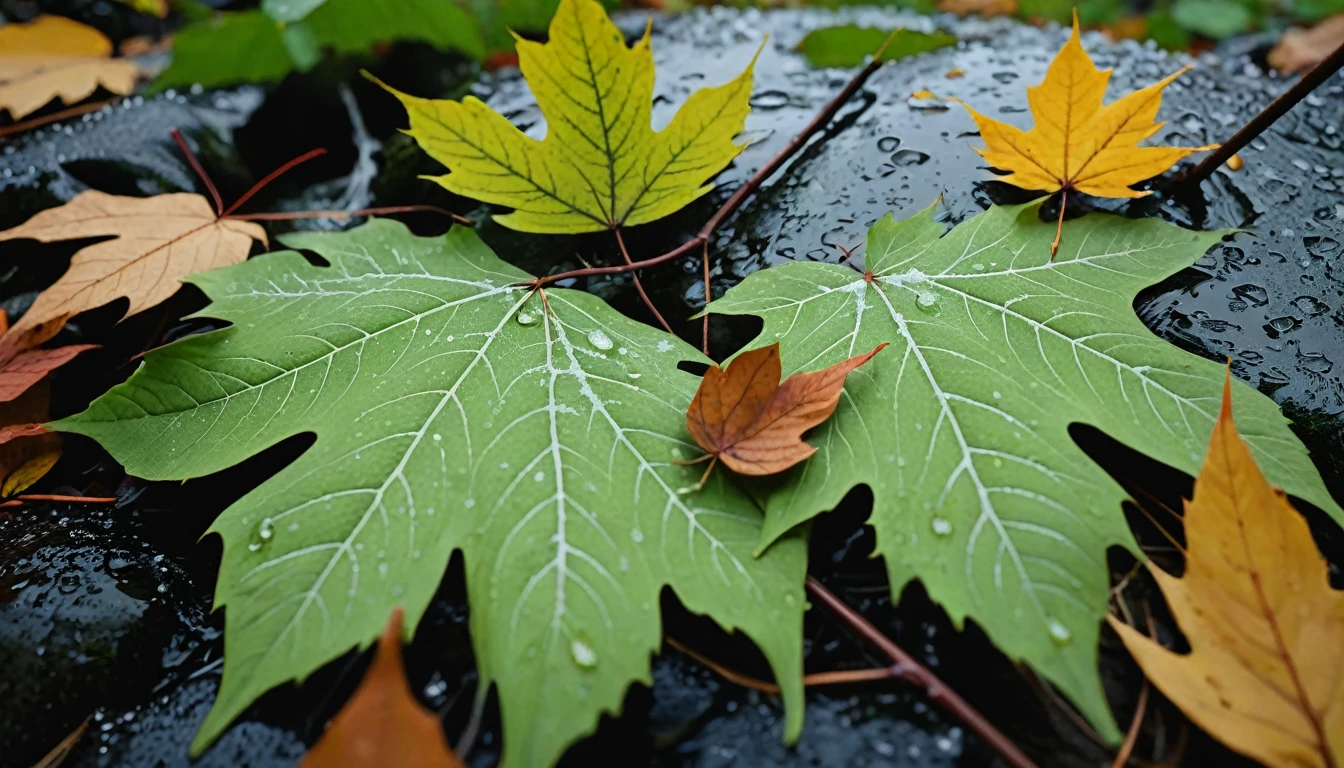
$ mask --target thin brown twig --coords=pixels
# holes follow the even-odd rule
[[[705,308],[702,319],[702,353],[709,357],[709,319],[710,313],[708,309],[709,305],[712,301],[710,268],[707,239],[703,244],[702,260],[705,300]]]
[[[222,216],[224,209],[222,199],[219,192],[210,176],[208,175],[196,156],[190,148],[177,128],[171,128],[170,134],[188,161],[191,167],[206,187],[212,198],[216,208],[217,215]]]
[[[73,107],[53,113],[6,126],[0,127],[0,137],[18,134],[30,129],[69,118],[98,111],[104,107],[112,105],[120,101],[122,97],[118,96],[104,101]]]
[[[402,205],[361,209],[351,211],[337,210],[324,210],[276,213],[241,214],[231,214],[228,218],[236,220],[261,221],[281,221],[322,218],[345,219],[362,216],[382,215],[413,212],[436,212],[449,217],[456,222],[468,226],[474,226],[474,222],[466,217],[443,208],[431,205]]]
[[[945,711],[961,720],[1008,764],[1017,768],[1035,768],[1035,763],[1010,740],[973,707],[926,668],[814,578],[809,576],[806,583],[807,592],[813,600],[822,604],[838,618],[853,632],[882,652],[893,663],[892,670],[902,679],[924,690],[929,699]]]
[[[640,298],[666,332],[672,333],[671,328],[647,294],[637,273],[632,273],[633,282]],[[628,266],[633,263],[625,244],[620,228],[616,226],[613,230],[623,259]]]
[[[736,671],[709,658],[688,647],[669,636],[665,638],[668,644],[729,681],[743,687],[775,695],[781,692],[777,684],[752,677]],[[899,672],[893,667],[881,667],[816,673],[804,676],[803,681],[804,687],[845,684],[891,679],[899,676]]]
[[[681,245],[659,256],[623,265],[578,269],[537,278],[529,284],[541,287],[566,279],[602,275],[621,274],[659,265],[683,256],[708,243],[710,237],[725,220],[731,216],[786,162],[804,146],[811,137],[826,127],[848,100],[882,65],[882,54],[896,35],[894,31],[873,56],[870,62],[796,135],[746,182],[736,190],[712,216],[694,237]]]
[[[1344,42],[1329,55],[1309,71],[1295,84],[1274,100],[1229,139],[1195,166],[1183,179],[1183,183],[1196,188],[1218,168],[1324,82],[1344,65]]]
[[[22,494],[0,504],[0,508],[10,508],[22,506],[28,503],[37,502],[51,502],[97,504],[112,504],[120,501],[115,497],[91,497],[47,494]]]

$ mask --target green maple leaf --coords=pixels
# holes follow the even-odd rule
[[[808,438],[820,450],[769,497],[763,544],[835,505],[856,485],[866,484],[874,494],[872,521],[894,592],[918,578],[958,624],[970,616],[1010,656],[1027,661],[1064,690],[1105,737],[1119,739],[1096,672],[1096,645],[1108,598],[1107,546],[1119,544],[1137,552],[1120,506],[1128,494],[1077,446],[1067,432],[1071,423],[1090,424],[1131,447],[1194,476],[1200,468],[1218,409],[1225,367],[1170,346],[1147,330],[1131,308],[1138,291],[1190,265],[1226,232],[1191,232],[1163,222],[1092,214],[1074,222],[1056,261],[1049,261],[1055,225],[1039,222],[1034,205],[992,208],[945,233],[930,209],[901,223],[888,216],[871,228],[865,252],[872,280],[845,266],[801,262],[754,273],[709,308],[716,314],[753,314],[765,320],[762,334],[751,346],[780,342],[785,374],[827,366],[886,341],[891,348],[848,377],[838,411]],[[1342,518],[1300,443],[1272,401],[1239,382],[1234,388],[1236,421],[1270,481]]]
[[[754,61],[730,83],[694,92],[662,131],[654,132],[650,124],[655,71],[648,32],[630,49],[597,0],[560,0],[546,45],[518,38],[517,49],[521,69],[547,122],[547,134],[541,142],[528,137],[474,96],[460,102],[415,98],[383,85],[405,105],[412,125],[408,132],[433,157],[449,167],[451,173],[433,179],[456,194],[516,209],[496,219],[509,228],[536,233],[585,233],[650,222],[673,213],[713,188],[709,181],[746,146],[733,142],[748,114]]]
[[[659,593],[668,584],[687,607],[746,633],[761,647],[786,695],[789,739],[801,729],[801,643],[805,549],[796,537],[762,558],[752,557],[763,522],[758,507],[720,473],[702,493],[678,494],[697,479],[701,468],[670,463],[699,454],[685,427],[685,412],[699,380],[676,365],[705,358],[675,337],[624,318],[591,294],[548,289],[546,311],[538,294],[516,284],[529,276],[500,261],[469,228],[455,228],[444,238],[419,238],[394,221],[377,220],[345,234],[291,234],[284,243],[319,253],[331,266],[313,267],[297,252],[276,253],[190,279],[213,299],[206,313],[233,325],[153,351],[130,379],[53,428],[94,437],[133,474],[152,479],[192,478],[227,468],[295,434],[316,433],[316,443],[297,460],[226,510],[211,528],[225,543],[215,603],[227,607],[224,678],[217,701],[193,743],[199,753],[258,695],[378,637],[394,604],[405,606],[412,629],[437,588],[452,551],[464,551],[473,636],[482,682],[497,685],[505,732],[504,761],[509,766],[548,766],[577,738],[592,731],[601,712],[617,712],[630,681],[649,682],[649,656],[660,647]]]

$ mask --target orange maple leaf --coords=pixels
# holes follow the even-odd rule
[[[802,433],[826,420],[836,408],[846,375],[865,363],[886,345],[816,372],[794,374],[782,383],[779,343],[742,353],[724,370],[715,365],[706,372],[687,412],[687,429],[711,459],[710,470],[720,460],[733,471],[748,475],[765,475],[780,472],[811,456],[817,449],[802,440]]]
[[[445,740],[439,718],[419,704],[414,697],[406,680],[400,651],[403,611],[397,607],[378,642],[374,657],[358,689],[332,721],[319,740],[305,756],[299,768],[381,768],[386,765],[404,768],[464,768]]]
[[[1344,766],[1344,607],[1344,593],[1330,588],[1327,564],[1317,550],[1305,519],[1290,505],[1283,491],[1269,485],[1237,432],[1231,416],[1230,376],[1206,459],[1183,517],[1188,547],[1185,574],[1179,578],[1149,565],[1192,650],[1186,655],[1173,653],[1113,617],[1108,619],[1149,679],[1198,725],[1231,748],[1271,766]]]
[[[100,85],[112,93],[123,95],[131,93],[142,71],[133,61],[112,58],[112,44],[100,31],[67,18],[56,16],[42,16],[28,23],[11,23],[0,27],[0,109],[8,109],[13,119],[18,120],[59,97],[67,105],[88,98]]]

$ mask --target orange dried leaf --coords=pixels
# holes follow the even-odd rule
[[[70,345],[53,349],[33,349],[22,351],[0,364],[0,403],[15,399],[45,377],[47,373],[64,364],[82,352],[97,347],[97,345]]]
[[[121,96],[133,92],[140,70],[134,62],[111,58],[112,44],[100,31],[66,18],[57,16],[42,16],[26,24],[11,23],[0,27],[0,109],[8,109],[12,118],[18,120],[39,109],[58,96],[67,105],[86,99],[100,86]]]
[[[42,424],[49,418],[49,391],[45,384],[32,387],[11,401],[0,403],[0,495],[8,496],[18,493],[40,479],[60,455],[61,440],[58,434],[47,431]]]
[[[1036,124],[1026,131],[981,114],[962,102],[979,128],[987,148],[975,150],[993,166],[1012,173],[998,180],[1026,189],[1047,191],[1072,190],[1103,197],[1134,198],[1150,193],[1131,189],[1131,185],[1163,173],[1188,154],[1213,147],[1138,147],[1139,142],[1153,135],[1164,124],[1154,122],[1161,102],[1161,91],[1185,69],[1103,107],[1102,103],[1111,70],[1098,70],[1082,48],[1076,12],[1072,36],[1051,64],[1041,85],[1028,88],[1028,102]]]
[[[416,701],[406,680],[400,651],[403,610],[397,607],[393,612],[385,631],[379,640],[373,660],[356,692],[331,722],[321,738],[304,757],[300,768],[381,768],[386,765],[404,768],[463,768],[461,761],[453,754],[444,737],[439,719]]]
[[[1231,748],[1270,766],[1344,766],[1344,627],[1344,593],[1330,588],[1327,564],[1317,550],[1304,518],[1290,506],[1284,492],[1268,484],[1231,421],[1230,378],[1206,458],[1184,518],[1189,551],[1184,575],[1180,579],[1149,565],[1192,649],[1188,655],[1175,654],[1111,617],[1110,622],[1149,679],[1198,725]]]
[[[707,371],[687,412],[687,427],[698,444],[735,472],[748,475],[765,475],[780,472],[811,456],[817,449],[802,440],[803,433],[824,421],[835,409],[847,374],[865,363],[887,344],[882,344],[870,352],[849,359],[817,372],[795,374],[780,384],[782,370],[778,343],[742,353],[725,370],[715,366]]]
[[[953,13],[962,17],[977,15],[983,18],[991,18],[999,16],[1010,16],[1016,14],[1018,10],[1018,0],[938,0],[937,7],[938,12]]]
[[[40,296],[0,342],[0,357],[35,346],[56,334],[68,318],[123,297],[130,299],[129,316],[162,302],[179,289],[181,277],[245,261],[254,240],[267,244],[265,229],[255,223],[218,217],[205,197],[184,192],[146,198],[121,197],[90,190],[80,194],[66,204],[37,213],[25,223],[0,233],[0,242],[26,237],[46,242],[95,237],[116,236],[82,249],[73,256],[69,270]]]

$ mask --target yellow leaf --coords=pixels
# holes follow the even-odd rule
[[[18,495],[42,478],[55,464],[61,456],[61,451],[57,449],[39,455],[21,465],[5,479],[0,489],[0,497],[8,498]]]
[[[1282,491],[1269,485],[1240,438],[1231,418],[1230,379],[1205,461],[1184,517],[1189,552],[1184,577],[1178,578],[1149,565],[1192,649],[1186,656],[1172,653],[1114,618],[1109,620],[1150,680],[1202,728],[1233,749],[1270,766],[1344,766],[1344,616],[1344,593],[1329,588],[1327,564],[1318,553],[1304,518],[1291,507]]]
[[[734,141],[748,115],[753,63],[728,84],[696,91],[661,132],[651,127],[654,68],[649,31],[631,48],[596,0],[561,0],[544,44],[517,38],[518,63],[548,124],[542,141],[531,139],[474,96],[458,101],[420,99],[383,86],[400,99],[410,115],[410,133],[427,153],[448,167],[451,173],[433,179],[456,194],[516,209],[496,219],[509,228],[536,233],[584,233],[649,222],[673,213],[713,188],[708,182],[746,146]]]
[[[127,95],[133,90],[140,71],[136,64],[127,60],[111,59],[112,43],[97,30],[69,19],[57,16],[42,16],[29,23],[0,25],[0,109],[8,109],[13,119],[18,120],[44,106],[57,96],[67,105],[88,98],[99,85],[116,94]]]
[[[72,257],[69,269],[57,282],[42,292],[23,316],[0,341],[0,358],[12,350],[30,348],[54,336],[69,317],[125,296],[130,301],[127,315],[138,313],[167,299],[181,287],[180,279],[188,275],[245,261],[255,240],[266,243],[265,230],[256,223],[218,217],[205,197],[182,192],[146,198],[120,197],[92,190],[83,192],[62,206],[40,212],[23,224],[0,233],[0,242],[24,237],[46,242],[96,237],[115,237],[82,248]]]
[[[1153,122],[1161,103],[1161,91],[1186,69],[1103,107],[1102,103],[1111,70],[1098,70],[1081,46],[1076,11],[1072,36],[1048,68],[1044,82],[1028,89],[1028,102],[1036,123],[1028,132],[988,117],[963,104],[978,126],[987,148],[978,151],[993,167],[1013,172],[999,180],[1027,189],[1048,191],[1073,190],[1101,197],[1139,198],[1149,193],[1130,189],[1131,185],[1165,172],[1181,158],[1217,145],[1193,148],[1165,147],[1138,147],[1138,143],[1157,132],[1164,124]]]
[[[168,0],[122,0],[122,1],[141,13],[149,14],[161,18],[165,18],[169,11],[169,7]]]

